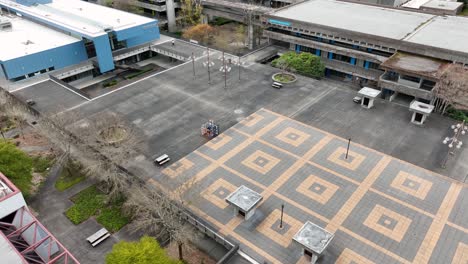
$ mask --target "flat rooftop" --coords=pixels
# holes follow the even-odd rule
[[[10,21],[12,25],[11,29],[0,30],[1,47],[0,50],[0,61],[6,61],[17,58],[62,46],[81,41],[80,39],[70,36],[33,22],[14,15],[0,15],[0,19]]]
[[[398,10],[346,2],[330,0],[311,0],[295,5],[291,6],[269,14],[279,17],[320,25],[358,32],[393,39],[401,39],[434,16],[432,15]]]
[[[449,63],[445,61],[439,60],[432,58],[421,56],[411,54],[402,52],[397,52],[384,62],[382,63],[380,67],[391,70],[401,71],[404,73],[410,73],[415,74],[419,76],[428,77],[433,80],[438,79],[445,69]]]
[[[38,18],[58,24],[88,36],[98,36],[104,34],[106,29],[111,29],[115,31],[121,30],[136,26],[145,24],[156,21],[152,19],[111,8],[78,0],[54,0],[52,3],[29,6],[25,6],[9,0],[0,0],[0,4],[20,11]]]
[[[435,16],[434,18],[426,23],[413,34],[405,38],[405,41],[413,43],[461,52],[468,53],[468,18],[455,16]],[[456,61],[456,57],[452,58]]]
[[[346,263],[358,259],[363,263],[462,263],[468,242],[468,211],[461,209],[467,206],[468,185],[458,182],[355,143],[351,144],[349,154],[346,159],[347,140],[262,108],[182,159],[163,169],[148,182],[172,190],[178,190],[186,182],[193,185],[193,180],[198,181],[196,192],[202,194],[199,200],[191,205],[191,209],[214,227],[218,232],[239,243],[243,251],[261,263],[306,263],[299,245],[293,243],[293,237],[308,221],[335,235],[319,263]],[[255,214],[247,221],[233,214],[233,209],[225,200],[228,195],[242,185],[260,193],[264,199],[257,206]],[[282,204],[284,206],[283,227],[279,228]]]
[[[332,0],[310,0],[270,13],[272,16],[324,26],[397,40],[401,40],[428,46],[468,53],[468,18],[452,16],[440,16],[373,6],[352,3]]]
[[[464,4],[461,2],[455,2],[443,0],[431,0],[422,5],[422,7],[437,9],[442,10],[447,10],[452,11],[457,9]]]

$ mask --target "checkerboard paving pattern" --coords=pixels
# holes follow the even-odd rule
[[[318,263],[341,263],[345,264],[368,263],[455,263],[468,264],[468,186],[455,182],[436,174],[352,142],[348,149],[348,141],[328,133],[262,109],[237,124],[186,157],[163,170],[150,181],[169,186],[171,191],[175,181],[195,180],[201,188],[199,203],[192,203],[192,210],[210,224],[221,234],[241,245],[242,250],[259,262],[278,263],[308,263],[299,245],[291,240],[294,235],[307,220],[335,233],[334,238]],[[233,207],[226,203],[225,198],[242,184],[264,196],[253,217],[247,221],[235,215]],[[281,205],[284,205],[283,224],[280,228]]]

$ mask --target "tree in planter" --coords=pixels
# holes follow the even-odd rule
[[[29,194],[31,186],[32,174],[32,161],[30,157],[20,150],[13,144],[9,142],[4,140],[0,140],[0,171],[6,176],[22,191],[23,195],[27,197]]]
[[[457,64],[449,64],[440,76],[438,81],[432,91],[434,99],[435,110],[444,114],[450,106],[452,106],[457,109],[468,110],[468,69],[461,65]]]
[[[181,264],[181,262],[170,258],[154,238],[148,236],[144,236],[137,242],[130,242],[122,241],[114,245],[112,250],[106,257],[106,263],[109,264]]]
[[[120,166],[124,164],[133,156],[137,155],[137,149],[142,146],[142,136],[137,133],[134,127],[130,125],[116,114],[111,112],[103,112],[75,123],[72,129],[74,134],[79,135],[82,147],[87,148],[87,157],[81,159],[84,166],[86,168],[87,174],[99,181],[104,183],[108,193],[111,199],[116,198],[122,193],[126,192],[129,181],[128,175],[121,170]]]
[[[204,44],[208,44],[209,40],[216,34],[216,29],[208,24],[199,24],[194,26],[193,26],[184,31],[183,35],[183,38],[188,39],[192,39]]]

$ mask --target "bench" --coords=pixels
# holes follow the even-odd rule
[[[103,228],[101,229],[86,239],[93,247],[97,246],[99,244],[110,236],[110,234],[107,229]]]
[[[277,82],[273,82],[272,87],[277,89],[281,89],[283,86],[281,83]]]
[[[154,163],[160,166],[170,161],[169,155],[165,154],[159,157],[154,160]]]

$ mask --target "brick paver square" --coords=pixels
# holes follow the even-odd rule
[[[356,185],[331,173],[309,164],[306,164],[296,172],[278,191],[278,192],[299,203],[327,218],[331,218],[339,211],[341,207],[349,198],[357,187]]]
[[[448,220],[468,230],[468,188],[464,188],[461,192],[454,206],[450,216]]]
[[[276,115],[270,112],[266,111],[262,109],[251,115],[247,117],[232,128],[234,128],[239,130],[250,135],[254,135],[255,134],[264,127],[268,124],[269,124],[278,118],[280,118]]]
[[[452,227],[445,225],[441,235],[437,244],[433,252],[429,262],[431,264],[447,263],[462,264],[468,263],[468,234],[462,231]]]
[[[415,167],[406,163],[394,159],[385,169],[373,185],[372,187],[401,201],[415,206],[433,214],[435,214],[439,208],[450,186],[450,182],[442,179],[423,169]]]
[[[208,156],[213,159],[217,160],[247,139],[248,137],[234,130],[228,130],[213,139],[212,139],[198,149],[197,151],[203,154]]]
[[[376,165],[378,161],[382,158],[381,154],[368,150],[356,144],[351,144],[347,159],[343,158],[347,150],[347,141],[336,138],[331,141],[315,155],[311,159],[311,161],[317,164],[351,179],[361,182],[371,171]]]
[[[234,170],[266,186],[268,186],[276,180],[284,172],[293,165],[297,159],[292,156],[274,149],[266,145],[259,142],[254,142],[242,150],[236,155],[227,161],[225,165]]]
[[[367,193],[351,213],[344,223],[343,226],[372,242],[402,257],[411,262],[415,256],[433,220],[432,218],[412,210],[400,204],[373,193]]]
[[[322,139],[326,136],[324,133],[311,129],[299,123],[295,122],[291,120],[284,120],[279,124],[260,138],[268,143],[285,150],[295,155],[303,156],[303,155]]]

